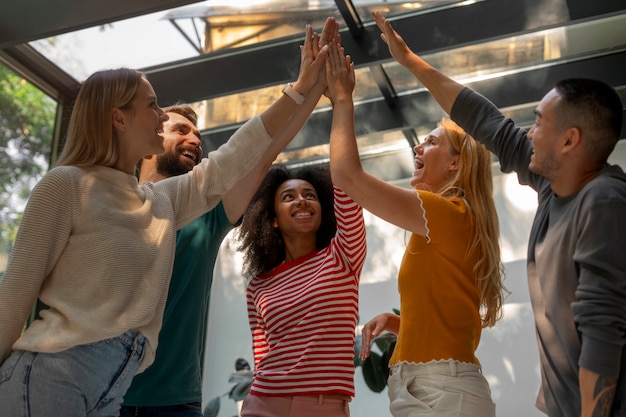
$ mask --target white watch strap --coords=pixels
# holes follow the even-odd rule
[[[305,97],[299,93],[294,89],[293,88],[291,83],[289,83],[283,88],[282,92],[289,97],[297,104],[301,104],[305,101]]]

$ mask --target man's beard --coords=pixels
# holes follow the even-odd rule
[[[157,156],[157,171],[161,174],[170,177],[186,174],[190,169],[187,164],[182,163],[180,159],[180,155],[176,152],[168,152],[168,153]]]

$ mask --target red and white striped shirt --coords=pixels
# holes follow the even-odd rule
[[[250,393],[262,396],[286,396],[328,394],[341,394],[354,396],[354,351],[355,329],[358,319],[358,285],[366,254],[366,235],[361,207],[335,186],[334,193],[334,207],[337,225],[337,233],[327,248],[280,265],[268,273],[255,277],[249,284],[246,292],[248,315],[252,334],[255,366],[254,377]]]

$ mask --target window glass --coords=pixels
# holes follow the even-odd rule
[[[26,201],[33,186],[49,168],[49,160],[51,153],[57,103],[41,91],[0,63],[0,277],[4,274],[9,254],[13,243]]]

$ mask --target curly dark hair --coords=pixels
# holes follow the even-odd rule
[[[317,192],[319,201],[321,205],[322,217],[320,228],[317,232],[317,250],[323,249],[328,246],[336,233],[336,221],[334,213],[334,205],[333,186],[331,181],[330,172],[327,166],[307,166],[292,170],[281,164],[274,164],[269,170],[247,209],[243,217],[242,223],[235,232],[234,239],[238,243],[237,250],[244,252],[243,275],[249,280],[260,274],[268,272],[285,260],[286,253],[284,241],[279,230],[273,227],[273,222],[276,217],[274,202],[276,191],[286,180],[299,179],[309,182]]]

